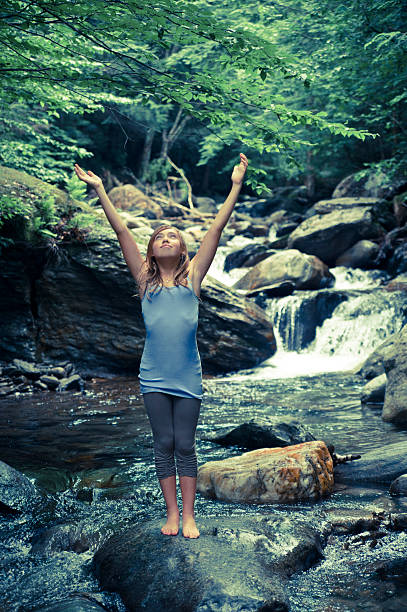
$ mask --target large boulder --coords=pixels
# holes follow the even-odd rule
[[[369,380],[379,376],[385,373],[383,362],[384,354],[386,348],[394,345],[399,334],[395,333],[390,336],[382,343],[361,363],[356,366],[352,371],[355,374],[359,374],[365,379]]]
[[[376,259],[377,266],[385,269],[392,276],[405,273],[407,272],[407,225],[393,229],[386,234],[381,242],[379,254]]]
[[[334,285],[334,277],[329,271],[328,267],[320,260],[316,257],[307,255],[295,249],[291,249],[278,252],[263,260],[251,269],[233,285],[233,289],[240,289],[251,290],[279,283],[285,281],[291,281],[295,283],[296,289],[318,289]]]
[[[267,244],[252,243],[230,253],[225,257],[224,266],[224,270],[227,272],[235,268],[246,267],[251,267],[275,253],[276,251],[269,248]]]
[[[4,310],[10,312],[3,323],[0,357],[8,361],[16,356],[15,338],[20,339],[17,347],[23,347],[26,339],[28,348],[18,353],[28,360],[35,351],[37,358],[52,361],[71,360],[85,372],[137,372],[144,344],[145,330],[141,312],[141,305],[135,284],[128,270],[114,236],[100,236],[97,240],[61,247],[58,257],[50,258],[48,263],[35,271],[36,278],[28,281],[29,275],[24,265],[13,269],[22,271],[21,283],[27,282],[27,298],[30,302],[30,310],[24,314],[26,325],[16,330],[23,320],[21,309],[12,310],[18,291],[3,295]],[[272,325],[260,307],[207,275],[201,290],[200,319],[197,336],[204,372],[214,374],[256,365],[274,354],[276,347]],[[0,278],[6,273],[10,285],[9,261],[23,256],[21,250],[8,250],[0,264]],[[14,277],[12,282],[18,285],[20,278]],[[7,295],[11,296],[11,303],[7,304]],[[29,314],[31,327],[27,327]]]
[[[407,326],[406,324],[398,334],[395,342],[384,350],[383,359],[384,368],[387,376],[387,380],[386,391],[382,415],[383,420],[389,422],[407,424]]]
[[[379,252],[379,246],[374,242],[366,240],[359,241],[349,249],[342,253],[335,262],[335,266],[341,266],[366,269],[374,266],[375,259]]]
[[[407,498],[407,473],[402,475],[397,478],[391,483],[389,491],[391,495],[396,496],[406,496]]]
[[[231,502],[248,503],[286,503],[304,500],[316,500],[331,493],[334,485],[332,458],[324,441],[312,441],[282,448],[262,448],[220,461],[211,461],[200,466],[198,470],[197,489],[204,496]]]
[[[72,216],[69,225],[62,228],[64,238],[54,247],[23,242],[4,250],[0,258],[0,314],[2,318],[2,332],[0,336],[0,359],[7,361],[17,357],[30,361],[36,360],[53,361],[72,360],[86,373],[128,372],[133,374],[137,373],[145,338],[145,330],[136,285],[125,263],[115,234],[102,211],[78,202],[69,203],[67,196],[56,190],[55,196],[59,207],[66,206]],[[207,276],[202,287],[198,333],[198,342],[204,372],[210,374],[224,373],[237,369],[254,366],[274,354],[276,347],[272,326],[262,309],[250,300]],[[10,176],[0,173],[0,194],[15,187],[18,196],[32,187],[39,199],[48,186],[40,181],[18,171],[10,171]],[[162,219],[153,219],[150,224],[132,230],[140,250],[144,256],[152,228],[162,224]],[[196,250],[195,236],[185,230],[191,226],[191,218],[176,220],[176,226],[184,230],[188,249]]]
[[[266,313],[251,300],[241,296],[207,274],[202,285],[201,290],[202,303],[200,307],[198,330],[198,344],[201,355],[204,373],[213,374],[237,370],[257,365],[276,352],[276,341],[272,325]]]
[[[122,210],[136,212],[144,217],[158,219],[163,217],[163,211],[160,205],[155,202],[134,185],[130,184],[126,184],[116,187],[115,187],[108,192],[109,197],[115,207]]]
[[[298,516],[294,522],[290,517],[263,515],[250,516],[206,517],[197,521],[201,537],[192,540],[178,536],[164,536],[160,531],[161,520],[153,520],[125,529],[109,538],[94,556],[92,567],[103,589],[119,592],[127,611],[132,612],[142,610],[153,612],[160,610],[182,610],[186,612],[223,611],[229,610],[250,612],[271,610],[286,612],[291,608],[285,590],[285,585],[289,576],[310,567],[322,558],[323,534]]]
[[[397,179],[390,181],[388,176],[383,172],[374,170],[369,173],[364,173],[364,177],[357,177],[357,174],[351,174],[344,178],[337,186],[332,194],[332,198],[356,197],[385,198],[389,198],[401,191],[406,182],[403,178]]]
[[[327,200],[320,200],[306,211],[305,217],[309,217],[318,214],[326,214],[343,209],[344,210],[351,209],[357,207],[365,207],[372,211],[376,210],[381,204],[381,200],[376,198],[362,197],[334,197]]]
[[[43,355],[51,359],[68,358],[83,367],[114,371],[137,371],[138,363],[144,346],[145,330],[141,312],[141,304],[132,279],[116,246],[110,242],[99,242],[89,254],[89,249],[70,249],[69,258],[62,266],[47,267],[37,284],[39,344]],[[273,354],[276,349],[272,326],[262,309],[208,276],[201,290],[200,320],[198,330],[198,342],[204,370],[208,373],[226,372],[235,369],[254,366]]]
[[[29,266],[16,254],[16,259],[8,257],[1,262],[0,279],[0,315],[1,323],[0,346],[0,354],[8,359],[12,359],[19,356],[32,361],[35,357],[36,347],[36,329],[33,311],[33,301],[31,276]]]
[[[304,220],[290,235],[288,239],[288,248],[299,250],[317,257],[328,265],[334,265],[339,256],[357,242],[366,238],[377,238],[381,232],[380,227],[374,222],[371,212],[365,207],[353,207],[336,210],[325,214],[316,214]]]

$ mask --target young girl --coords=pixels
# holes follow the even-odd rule
[[[107,217],[117,235],[125,260],[138,285],[147,335],[140,366],[139,381],[144,403],[152,429],[156,472],[167,508],[167,521],[160,531],[166,535],[177,535],[179,528],[179,510],[177,505],[175,455],[182,497],[182,533],[185,538],[196,538],[200,536],[195,521],[194,509],[197,473],[197,460],[195,448],[195,435],[202,397],[202,369],[196,341],[196,332],[198,321],[198,309],[201,284],[214,258],[222,231],[229,219],[239,194],[248,163],[247,157],[240,152],[240,164],[235,166],[231,177],[232,187],[228,196],[205,235],[196,255],[190,260],[185,242],[178,229],[169,225],[164,225],[156,229],[149,240],[146,258],[142,257],[133,235],[119,215],[105,192],[101,179],[91,171],[85,172],[75,163],[77,177],[95,189]]]

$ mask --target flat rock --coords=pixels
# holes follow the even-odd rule
[[[322,557],[321,534],[302,519],[292,520],[288,517],[255,515],[248,517],[205,517],[197,521],[201,536],[194,540],[182,537],[181,530],[177,536],[165,536],[160,531],[163,520],[156,520],[131,527],[111,537],[96,553],[93,560],[93,569],[103,589],[119,592],[128,612],[143,610],[154,612],[158,610],[211,611],[242,611],[273,610],[284,612],[290,610],[284,587],[288,576],[309,567]]]
[[[335,482],[353,483],[357,482],[364,483],[382,483],[389,484],[395,479],[403,474],[407,473],[407,441],[403,441],[385,446],[385,447],[370,451],[362,455],[361,459],[339,465],[335,467]]]
[[[81,390],[83,385],[83,381],[79,375],[74,374],[69,377],[61,379],[58,388],[59,391],[74,390]]]

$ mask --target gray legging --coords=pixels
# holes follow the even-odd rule
[[[187,398],[160,392],[151,392],[143,394],[144,403],[153,433],[156,473],[160,480],[176,474],[174,459],[174,450],[177,461],[177,470],[179,476],[197,477],[197,459],[195,445],[195,434],[200,411],[201,400],[197,398]]]

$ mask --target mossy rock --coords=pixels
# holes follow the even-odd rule
[[[11,195],[25,199],[32,194],[35,196],[43,196],[47,193],[54,195],[56,208],[58,210],[64,211],[71,202],[73,205],[78,203],[70,198],[64,191],[46,182],[34,177],[23,171],[10,168],[4,166],[0,166],[0,195]]]
[[[27,230],[31,220],[38,213],[41,202],[49,195],[53,196],[55,216],[59,219],[64,218],[68,219],[62,229],[67,230],[76,230],[71,233],[73,241],[75,236],[86,241],[97,241],[101,238],[116,239],[116,235],[107,220],[102,209],[96,209],[86,203],[73,199],[66,192],[23,171],[0,166],[0,197],[7,196],[20,200],[27,205],[27,211],[31,206],[31,211],[25,219],[21,216],[17,217],[3,226],[1,233],[15,240],[24,240],[28,242],[39,242],[38,236],[35,236],[31,228]],[[47,242],[46,236],[41,240]]]

